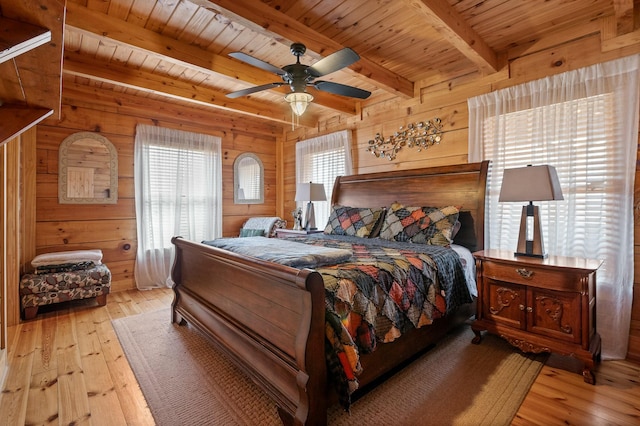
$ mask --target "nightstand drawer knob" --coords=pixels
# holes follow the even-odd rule
[[[524,278],[531,278],[534,274],[534,272],[533,271],[529,271],[524,268],[519,268],[515,270],[518,274]]]
[[[520,304],[519,307],[520,310],[523,311],[524,311],[525,307],[524,305]]]
[[[527,312],[531,313],[533,310],[533,308],[532,307],[528,307],[526,308]]]

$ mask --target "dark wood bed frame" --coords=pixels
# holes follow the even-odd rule
[[[299,270],[278,264],[245,257],[220,249],[176,237],[172,240],[177,251],[171,277],[174,281],[173,322],[180,323],[186,321],[204,333],[257,384],[273,399],[284,424],[327,424],[327,402],[331,400],[324,357],[325,321],[324,285],[320,273],[307,269]],[[462,205],[460,219],[462,226],[455,242],[474,251],[483,249],[485,196],[489,162],[339,177],[334,184],[332,203],[360,207],[377,207],[388,206],[395,202],[416,206]],[[443,337],[452,327],[475,313],[475,302],[462,307],[457,315],[436,320],[432,325],[413,330],[392,343],[382,344],[374,353],[360,356],[364,373],[358,378],[361,388],[410,359]]]

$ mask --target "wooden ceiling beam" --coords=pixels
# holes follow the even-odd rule
[[[168,77],[161,76],[140,70],[136,70],[111,63],[104,63],[96,64],[95,60],[91,60],[77,53],[67,52],[65,56],[64,74],[78,77],[82,77],[97,81],[176,99],[199,105],[245,114],[257,118],[270,120],[284,124],[291,124],[291,115],[289,107],[284,102],[281,109],[265,108],[265,103],[246,98],[231,99],[226,97],[224,93],[202,87],[195,87],[191,84]],[[318,119],[310,114],[306,114],[298,120],[300,125],[314,127]]]
[[[499,63],[497,55],[486,43],[447,2],[440,0],[403,0],[410,6],[419,12],[426,19],[426,24],[436,28],[441,35],[466,57],[480,68],[483,73],[490,74],[499,70]]]
[[[231,80],[246,82],[250,85],[264,85],[279,80],[278,76],[241,62],[179,41],[105,14],[93,11],[76,3],[70,2],[68,6],[66,23],[68,27],[83,34],[103,40],[107,39],[115,44],[138,50],[142,50],[148,54],[161,60],[200,71],[209,74],[217,73],[227,77]],[[356,114],[356,100],[319,92],[314,94],[314,103],[338,112],[352,115]]]
[[[617,35],[621,35],[629,33],[634,30],[634,0],[613,0],[614,10],[616,22],[616,29]]]
[[[329,37],[315,31],[298,21],[260,1],[250,0],[188,0],[193,3],[228,16],[233,20],[254,31],[265,34],[282,43],[290,44],[294,42],[303,42],[308,49],[306,53],[316,52],[316,54],[325,56],[345,47]],[[380,65],[365,57],[361,57],[359,61],[349,67],[358,74],[358,78],[366,78],[371,84],[406,99],[414,98],[414,83],[407,79],[386,69]]]
[[[198,126],[203,126],[213,130],[240,132],[272,140],[282,134],[283,128],[289,127],[290,124],[284,126],[269,120],[248,120],[246,116],[236,112],[230,113],[216,109],[208,108],[204,109],[194,108],[185,112],[184,103],[176,102],[166,102],[162,100],[149,98],[121,92],[116,93],[98,87],[73,82],[73,76],[66,76],[64,82],[63,104],[80,107],[95,109],[111,113],[131,115],[153,119]]]
[[[82,33],[101,38],[107,38],[117,44],[144,51],[148,54],[175,64],[196,69],[202,72],[209,73],[213,71],[235,80],[239,80],[258,85],[265,84],[273,80],[272,74],[238,62],[231,59],[185,43],[158,33],[99,12],[94,11],[74,2],[69,2],[67,8],[66,25]]]

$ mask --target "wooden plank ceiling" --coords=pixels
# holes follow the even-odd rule
[[[362,58],[348,68],[326,75],[321,79],[372,91],[370,99],[359,100],[308,89],[315,99],[299,123],[313,127],[320,120],[342,114],[350,116],[358,113],[363,107],[394,98],[407,99],[417,96],[423,81],[441,81],[460,76],[491,74],[505,67],[508,50],[531,43],[551,33],[606,16],[613,16],[621,24],[633,9],[633,0],[520,0],[211,0],[68,0],[65,32],[63,73],[65,82],[102,87],[109,90],[157,99],[169,99],[251,120],[261,120],[280,128],[291,123],[291,111],[282,97],[291,90],[284,86],[233,99],[224,96],[229,92],[282,80],[279,76],[229,57],[229,52],[240,51],[280,68],[296,61],[289,48],[292,42],[303,42],[308,49],[300,62],[310,65],[345,46],[354,49]]]

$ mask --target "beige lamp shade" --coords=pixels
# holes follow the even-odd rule
[[[499,202],[529,202],[522,209],[518,243],[515,255],[542,258],[547,256],[544,247],[539,210],[538,206],[533,206],[533,201],[564,200],[556,169],[552,166],[544,165],[542,166],[530,166],[504,170],[503,180],[499,197]]]
[[[326,196],[323,184],[314,183],[308,182],[310,183],[303,183],[297,184],[296,190],[295,201],[326,201]]]
[[[530,166],[504,170],[503,180],[499,200],[501,202],[545,201],[556,200],[563,200],[563,195],[555,167],[547,165],[540,166]]]

